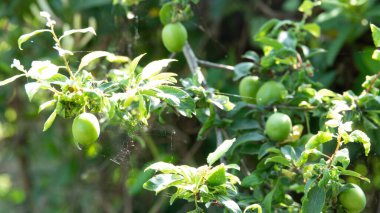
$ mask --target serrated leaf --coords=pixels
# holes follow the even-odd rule
[[[180,182],[183,178],[182,176],[173,174],[158,174],[160,175],[156,175],[143,184],[143,188],[147,190],[154,191],[155,191],[157,195],[159,192],[168,188]]]
[[[3,86],[14,81],[19,78],[26,75],[27,74],[18,74],[20,75],[16,75],[2,81],[0,81],[0,86]]]
[[[289,159],[288,161],[285,157],[281,156],[273,156],[275,157],[270,157],[265,160],[265,164],[272,162],[273,163],[278,163],[284,165],[282,166],[290,167],[290,164]]]
[[[21,47],[22,44],[27,41],[32,37],[38,34],[45,32],[51,32],[50,30],[46,29],[40,29],[42,30],[37,30],[27,34],[25,34],[19,37],[18,42],[18,46],[20,50],[24,50]]]
[[[333,134],[332,133],[319,131],[316,135],[312,136],[308,141],[305,146],[305,149],[312,149],[316,148],[320,145],[324,143],[328,142],[333,139],[332,138]]]
[[[308,192],[306,197],[303,201],[302,206],[302,212],[306,213],[309,212],[322,212],[323,207],[324,207],[326,196],[326,192],[324,188],[321,188],[316,185]]]
[[[39,108],[38,113],[39,113],[45,109],[51,107],[55,105],[56,101],[57,100],[51,100],[49,101],[48,101],[40,105]]]
[[[43,130],[44,132],[50,128],[53,123],[55,119],[57,114],[55,109],[53,112],[48,118],[44,124]]]
[[[195,104],[193,99],[188,93],[181,89],[177,87],[165,85],[162,85],[157,87],[157,88],[161,93],[159,96],[163,98],[165,102],[166,102],[178,110],[179,113],[184,116],[191,117],[195,109]]]
[[[141,80],[149,79],[151,77],[156,75],[161,72],[163,68],[167,67],[170,62],[177,61],[173,59],[162,59],[164,60],[160,60],[154,61],[150,63],[144,67],[141,73]]]
[[[370,145],[371,147],[370,139],[365,133],[359,130],[356,130],[351,133],[350,134],[350,141],[353,142],[357,142],[362,143],[363,146],[365,151],[365,154],[367,157],[370,151]]]
[[[72,34],[77,33],[91,33],[95,35],[96,35],[96,34],[95,30],[91,27],[87,27],[89,28],[77,29],[76,29],[64,31],[63,35],[59,37],[59,41],[63,38]]]
[[[225,140],[215,151],[209,154],[207,158],[207,162],[210,166],[222,157],[229,149],[233,144],[235,142],[235,138],[230,140]]]
[[[29,99],[29,101],[32,101],[33,98],[36,93],[38,92],[42,85],[40,83],[36,82],[30,82],[32,83],[28,83],[24,85],[26,93]]]
[[[375,47],[380,47],[380,28],[379,28],[373,24],[370,24],[370,27],[372,34],[373,41],[375,45]]]
[[[82,58],[77,72],[79,72],[81,70],[91,62],[96,59],[97,59],[101,57],[105,57],[113,55],[114,54],[104,51],[95,51],[87,54]]]

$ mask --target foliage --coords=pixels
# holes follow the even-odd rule
[[[83,28],[77,18],[72,27],[61,23],[66,22],[64,12],[59,14],[40,12],[47,28],[35,30],[39,24],[34,24],[13,42],[24,54],[8,54],[14,58],[11,68],[22,73],[14,75],[5,64],[4,80],[0,81],[3,91],[7,91],[13,81],[14,88],[24,88],[31,107],[28,111],[42,113],[30,119],[48,118],[39,126],[45,133],[36,135],[27,140],[38,141],[50,133],[57,142],[47,143],[39,149],[49,151],[48,143],[59,147],[51,150],[71,150],[55,136],[61,123],[78,116],[83,113],[94,113],[101,124],[99,143],[90,143],[81,150],[69,151],[67,156],[57,151],[58,163],[69,158],[72,165],[68,170],[82,171],[78,163],[98,166],[99,162],[116,162],[115,167],[103,166],[104,171],[89,169],[82,173],[81,180],[97,182],[101,186],[98,192],[104,201],[109,199],[110,212],[130,208],[129,211],[138,211],[148,212],[172,211],[200,212],[225,210],[231,212],[344,212],[348,204],[339,198],[355,182],[358,191],[364,190],[365,196],[360,195],[360,212],[366,204],[368,209],[375,208],[371,202],[380,185],[379,160],[376,156],[380,151],[378,142],[380,121],[380,71],[373,69],[379,60],[380,29],[377,23],[379,3],[369,0],[358,1],[322,0],[286,1],[271,9],[265,1],[238,1],[231,7],[231,1],[210,2],[190,0],[152,1],[118,1],[109,2],[101,1],[91,2],[105,7],[101,11],[112,8],[117,15],[114,24],[107,30],[105,22],[100,22],[95,34],[95,24],[89,22],[90,27]],[[27,184],[23,190],[13,186],[8,174],[0,174],[0,199],[11,200],[15,203],[31,203],[33,192],[27,192]],[[183,51],[184,59],[180,53],[173,53],[167,59],[155,60],[168,52],[163,47],[174,38],[162,41],[158,36],[165,27],[182,23],[187,36],[172,52]],[[0,138],[19,138],[25,142],[25,137],[15,131],[17,113],[9,108],[4,114],[8,123],[4,125],[0,117]],[[249,19],[250,30],[241,31],[246,43],[241,49],[228,37],[239,28],[224,23],[240,16],[243,10],[243,20]],[[218,27],[222,26],[219,40],[228,48],[223,57],[221,48],[215,48],[205,35]],[[271,121],[271,115],[283,115],[286,119],[286,132],[279,138],[272,136],[282,130]],[[109,155],[126,140],[134,143],[123,151],[114,158]],[[354,64],[360,72],[358,80],[346,81]],[[206,12],[214,26],[203,23],[202,9]],[[239,85],[253,83],[253,90],[243,92]],[[58,55],[40,48],[52,44]],[[268,17],[251,14],[250,5]],[[128,32],[115,33],[123,27],[117,23],[127,23]],[[91,5],[78,2],[75,7],[91,9]],[[25,168],[27,155],[22,152],[19,157]],[[183,67],[191,71],[191,76],[180,72]],[[134,199],[147,201],[142,204],[131,204]],[[365,49],[362,55],[347,55],[361,50]],[[33,51],[46,53],[37,59]],[[102,180],[109,180],[110,189],[104,186]],[[142,189],[156,192],[157,202],[152,194]],[[67,175],[73,185],[75,175]],[[105,193],[116,188],[121,193]],[[83,52],[75,50],[77,43],[79,49],[89,48]],[[111,34],[107,44],[105,31]],[[24,145],[19,147],[38,147],[34,144]],[[127,48],[123,51],[123,44],[134,45]],[[141,66],[143,60],[149,60],[146,66]],[[65,133],[65,138],[71,138],[71,133]],[[110,52],[123,52],[119,56]],[[216,64],[207,60],[220,60]],[[81,211],[80,207],[68,210]],[[168,68],[179,73],[167,72]]]

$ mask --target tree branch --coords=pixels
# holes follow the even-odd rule
[[[220,64],[207,61],[198,59],[197,62],[199,65],[204,67],[211,68],[215,68],[224,70],[232,72],[234,71],[234,67],[229,65]]]

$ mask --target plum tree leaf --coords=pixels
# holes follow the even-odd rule
[[[40,30],[36,30],[30,33],[25,34],[19,37],[18,42],[18,46],[20,50],[23,50],[21,46],[22,46],[23,43],[27,41],[32,37],[38,34],[45,32],[52,32],[48,29],[42,29]]]
[[[225,140],[215,151],[209,154],[207,158],[207,162],[210,166],[222,157],[229,149],[232,146],[236,139],[235,138],[230,140]]]

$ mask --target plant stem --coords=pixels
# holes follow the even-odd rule
[[[334,152],[329,159],[329,163],[328,167],[330,168],[332,165],[333,159],[338,151],[339,151],[341,144],[341,137],[338,133],[337,142],[337,144]]]
[[[370,83],[369,87],[366,89],[366,92],[369,93],[369,92],[372,88],[376,81],[380,76],[380,70],[374,77]]]
[[[61,56],[64,62],[66,69],[67,70],[69,74],[71,79],[74,80],[75,78],[73,74],[73,72],[72,72],[67,59],[65,55],[63,55]],[[51,26],[51,32],[56,43],[57,47],[62,49],[59,38],[57,36],[54,30],[54,28],[55,27]]]

